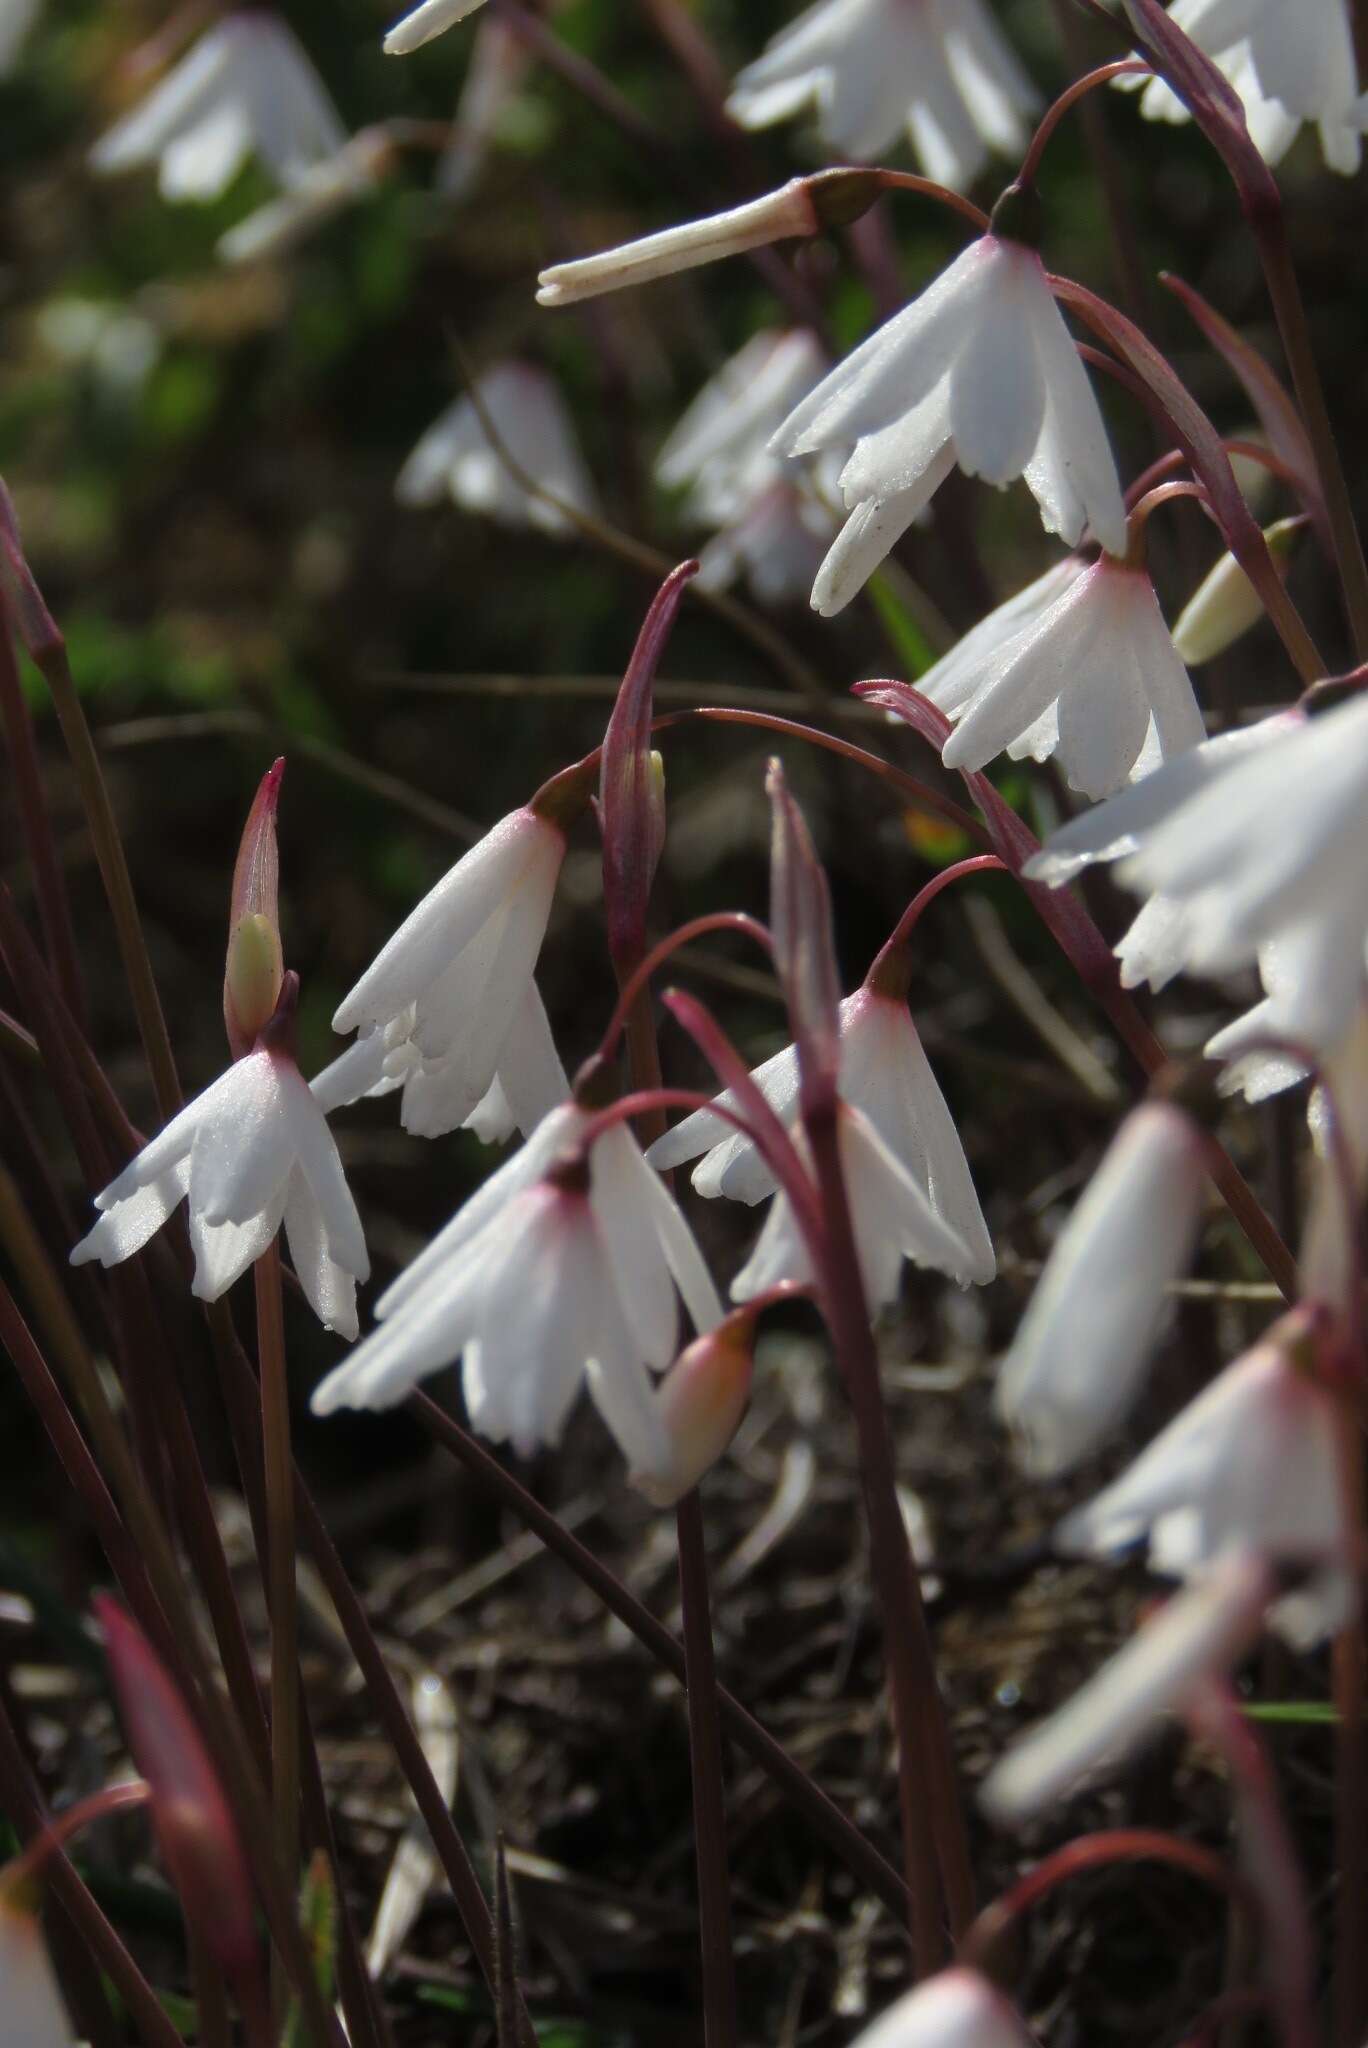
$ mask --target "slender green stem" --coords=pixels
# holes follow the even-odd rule
[[[267,1585],[271,1630],[270,1700],[273,1804],[280,1855],[286,1874],[292,1877],[299,1869],[299,1772],[300,1710],[297,1661],[298,1619],[294,1482],[279,1245],[275,1240],[254,1264],[267,1526]]]

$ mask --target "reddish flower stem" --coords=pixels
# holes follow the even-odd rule
[[[266,1578],[271,1631],[270,1695],[271,1777],[277,1840],[283,1868],[293,1881],[300,1862],[299,1811],[300,1706],[297,1663],[298,1615],[294,1484],[279,1242],[274,1240],[253,1266],[261,1395],[267,1534]]]
[[[615,1050],[618,1039],[632,1014],[642,990],[647,987],[652,976],[674,953],[693,940],[709,933],[727,930],[742,933],[750,937],[767,952],[772,952],[772,940],[766,926],[743,912],[720,912],[700,916],[689,921],[653,946],[623,980],[614,1010],[599,1046],[599,1057],[607,1059]],[[653,1084],[638,1079],[633,1085],[647,1087]]]
[[[1043,152],[1060,121],[1083,98],[1120,76],[1150,74],[1150,65],[1136,59],[1121,59],[1098,67],[1074,81],[1046,111],[1037,127],[1021,166],[1016,182],[1024,186],[1032,184],[1037,177]]]

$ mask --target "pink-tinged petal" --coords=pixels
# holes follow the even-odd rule
[[[955,1966],[930,1977],[897,2000],[857,2037],[851,2048],[1029,2048],[1030,2038],[1018,2014],[1001,1994],[976,1970]]]
[[[755,1314],[744,1310],[731,1313],[717,1328],[695,1339],[674,1363],[660,1386],[654,1409],[663,1432],[656,1454],[637,1458],[629,1482],[656,1506],[670,1507],[692,1489],[725,1452],[739,1426],[749,1400],[754,1360]]]

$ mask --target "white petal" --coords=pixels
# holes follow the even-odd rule
[[[675,1356],[678,1322],[674,1290],[640,1176],[633,1171],[633,1153],[647,1179],[652,1175],[629,1132],[620,1124],[609,1131],[594,1147],[591,1163],[591,1203],[600,1227],[607,1259],[628,1326],[641,1358],[661,1371]]]
[[[297,1166],[288,1185],[283,1219],[292,1265],[309,1302],[325,1328],[353,1341],[358,1335],[355,1274],[333,1256],[325,1228],[323,1214],[301,1170]]]
[[[405,16],[386,34],[383,46],[386,54],[397,55],[408,54],[472,13],[482,4],[484,0],[424,0],[422,4]]]
[[[1115,464],[1098,402],[1076,347],[1041,275],[1038,292],[1030,293],[1028,313],[1046,393],[1045,419],[1035,456],[1023,473],[1040,506],[1047,530],[1058,532],[1070,545],[1077,545],[1086,530],[1113,556],[1123,555],[1126,544],[1126,515]]]
[[[320,1212],[330,1257],[360,1281],[369,1277],[369,1261],[359,1214],[346,1181],[337,1147],[322,1111],[291,1061],[281,1074],[283,1103],[296,1158]]]
[[[196,1298],[211,1301],[219,1299],[269,1247],[279,1229],[288,1185],[283,1183],[263,1209],[243,1223],[225,1222],[212,1225],[192,1207],[189,1218],[190,1236],[196,1264],[191,1289]]]
[[[36,1914],[6,1903],[0,1906],[0,1979],[5,1989],[5,2037],[8,2048],[73,2048],[76,2038],[60,1995],[44,1941],[41,1924]]]
[[[233,1086],[218,1089],[198,1121],[191,1153],[189,1197],[192,1217],[202,1217],[208,1224],[248,1223],[282,1192],[294,1159],[293,1135],[285,1107],[285,1073],[294,1066],[261,1049],[236,1062],[225,1077]]]
[[[499,1058],[498,1078],[514,1121],[525,1137],[570,1094],[569,1082],[555,1045],[546,1012],[534,980],[529,977],[524,994],[518,1003]]]
[[[160,1177],[106,1208],[93,1228],[70,1253],[70,1263],[77,1266],[96,1259],[107,1268],[138,1252],[184,1198],[189,1185],[189,1160],[182,1160]]]
[[[950,423],[960,467],[992,484],[1003,485],[1021,475],[1034,449],[1044,422],[1045,389],[1032,338],[1029,300],[1033,286],[1038,287],[1039,259],[1009,243],[998,243],[993,261],[991,288],[973,331],[966,337],[950,375]]]
[[[947,441],[914,486],[885,500],[872,498],[855,508],[823,562],[812,590],[811,606],[823,617],[834,616],[850,602],[916,517],[954,466],[954,443]]]

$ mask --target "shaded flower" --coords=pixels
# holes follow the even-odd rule
[[[421,0],[421,4],[400,19],[386,34],[383,45],[386,54],[395,55],[409,54],[450,27],[463,20],[483,4],[483,0]]]
[[[969,1967],[953,1967],[938,1973],[907,1992],[857,2036],[852,2048],[1028,2048],[1029,2037],[1018,2013],[984,1976]]]
[[[982,0],[819,0],[773,38],[765,52],[738,75],[727,109],[743,126],[761,129],[815,104],[821,138],[841,157],[878,158],[904,130],[928,177],[966,191],[993,150],[1012,155],[1024,149],[1028,135],[1024,120],[1039,104],[1033,87]]]
[[[1055,1477],[1087,1456],[1121,1420],[1136,1395],[1168,1306],[1165,1287],[1180,1275],[1190,1257],[1201,1214],[1205,1169],[1201,1136],[1188,1118],[1172,1105],[1155,1101],[1135,1110],[1122,1126],[1056,1243],[998,1376],[996,1410],[1017,1436],[1019,1461],[1036,1476]]]
[[[528,489],[513,472],[505,456],[527,477],[578,512],[592,513],[597,505],[594,487],[575,440],[572,424],[553,379],[535,366],[509,361],[491,366],[475,382],[478,405],[464,393],[427,430],[405,462],[396,483],[396,496],[402,504],[428,507],[447,497],[466,509],[517,526],[535,526],[557,535],[573,529],[560,507]],[[491,442],[480,408],[485,412],[500,446]]]
[[[37,1913],[31,1909],[20,1887],[10,1887],[0,1872],[0,1979],[5,1995],[5,2039],[10,2048],[75,2048],[76,2036],[62,2002]]]
[[[354,135],[337,153],[309,166],[280,194],[261,206],[222,236],[217,245],[218,256],[228,264],[256,261],[280,255],[373,190],[390,148],[382,132],[371,128]]]
[[[435,1136],[463,1124],[498,1080],[509,1103],[520,1109],[523,1096],[536,1098],[561,1076],[533,976],[566,846],[563,828],[530,805],[506,816],[429,891],[381,951],[335,1012],[333,1028],[340,1033],[355,1029],[372,1042],[332,1084],[339,1088],[372,1077],[355,1091],[363,1095],[384,1079],[404,1088],[403,1122],[417,1134]]]
[[[255,9],[232,13],[209,29],[152,92],[102,137],[91,152],[92,167],[106,174],[158,163],[160,191],[168,199],[210,199],[223,192],[253,152],[284,186],[292,185],[317,163],[336,156],[347,140],[343,125],[312,65],[286,23],[273,13]]]
[[[1027,1732],[986,1775],[979,1798],[989,1817],[1002,1825],[1020,1825],[1080,1787],[1104,1764],[1116,1769],[1153,1731],[1162,1714],[1181,1711],[1216,1676],[1224,1674],[1256,1641],[1275,1582],[1265,1561],[1252,1551],[1234,1550],[1220,1559],[1208,1575],[1170,1600],[1102,1669],[1045,1722]]]
[[[646,1367],[661,1371],[675,1355],[680,1296],[701,1333],[723,1320],[721,1304],[683,1216],[625,1127],[615,1126],[596,1142],[586,1171],[565,1161],[590,1120],[590,1112],[566,1102],[536,1127],[527,1143],[492,1175],[376,1304],[381,1326],[315,1391],[313,1406],[320,1415],[341,1407],[385,1407],[403,1398],[421,1379],[462,1356],[465,1400],[473,1428],[528,1455],[540,1444],[556,1442],[582,1379],[632,1464],[656,1472],[668,1468],[669,1443]]]
[[[989,232],[972,244],[921,296],[872,335],[797,407],[774,440],[777,451],[791,456],[855,444],[839,480],[849,518],[818,575],[811,602],[826,616],[847,605],[955,465],[1001,487],[1022,475],[1036,496],[1046,528],[1076,546],[1088,530],[1113,555],[1126,550],[1126,517],[1115,466],[1095,396],[1034,250]]]
[[[1252,0],[1174,0],[1168,11],[1174,21],[1218,66],[1243,101],[1247,123],[1256,146],[1271,165],[1288,151],[1304,121],[1317,125],[1327,166],[1349,176],[1360,166],[1362,130],[1368,123],[1368,103],[1360,94],[1348,0]],[[1144,81],[1139,104],[1146,118],[1177,122],[1189,118],[1187,108],[1163,79]],[[1141,81],[1123,78],[1116,84],[1136,87]]]
[[[840,1089],[843,1100],[859,1117],[857,1151],[867,1151],[876,1164],[869,1192],[882,1174],[897,1191],[892,1200],[918,1222],[928,1213],[937,1230],[922,1239],[924,1252],[909,1246],[907,1255],[940,1265],[964,1282],[987,1283],[996,1273],[993,1249],[957,1131],[905,1003],[864,986],[840,1003]],[[651,1147],[647,1156],[659,1169],[673,1168],[704,1154],[693,1175],[693,1188],[704,1197],[726,1196],[752,1205],[776,1193],[775,1179],[751,1140],[709,1110],[686,1118]],[[791,1122],[798,1107],[799,1077],[796,1049],[790,1045],[754,1070],[752,1078],[782,1121]],[[902,1252],[897,1253],[891,1277],[874,1290],[879,1300],[892,1299]],[[718,1103],[730,1110],[736,1106],[726,1093]]]
[[[1206,733],[1191,685],[1163,618],[1147,570],[1106,555],[1090,567],[1066,561],[1013,600],[1015,630],[1000,638],[992,628],[996,613],[975,630],[978,646],[957,648],[918,682],[920,690],[957,722],[941,756],[947,767],[979,769],[1005,749],[1013,758],[1058,756],[1071,786],[1094,798],[1112,794],[1133,774],[1200,743]]]
[[[1350,1545],[1340,1487],[1332,1404],[1308,1364],[1303,1324],[1291,1315],[1227,1369],[1173,1420],[1130,1467],[1092,1502],[1067,1516],[1056,1532],[1056,1548],[1070,1555],[1114,1556],[1147,1542],[1150,1565],[1161,1574],[1199,1579],[1230,1550],[1253,1550],[1277,1567],[1298,1566],[1311,1574],[1304,1584],[1279,1599],[1270,1612],[1271,1624],[1294,1646],[1308,1647],[1336,1629],[1349,1611],[1353,1582],[1342,1564]]]
[[[754,335],[700,390],[663,445],[655,463],[655,479],[668,490],[688,485],[685,511],[702,523],[725,526],[782,473],[783,465],[770,449],[770,440],[798,402],[820,381],[825,365],[820,343],[808,329],[766,330]]]
[[[217,1300],[266,1249],[283,1222],[295,1270],[311,1305],[326,1327],[352,1338],[358,1333],[354,1285],[368,1276],[369,1265],[361,1224],[323,1111],[287,1051],[260,1042],[174,1118],[96,1199],[99,1221],[71,1253],[71,1263],[115,1265],[137,1252],[185,1198],[195,1263],[192,1291],[200,1299]]]

